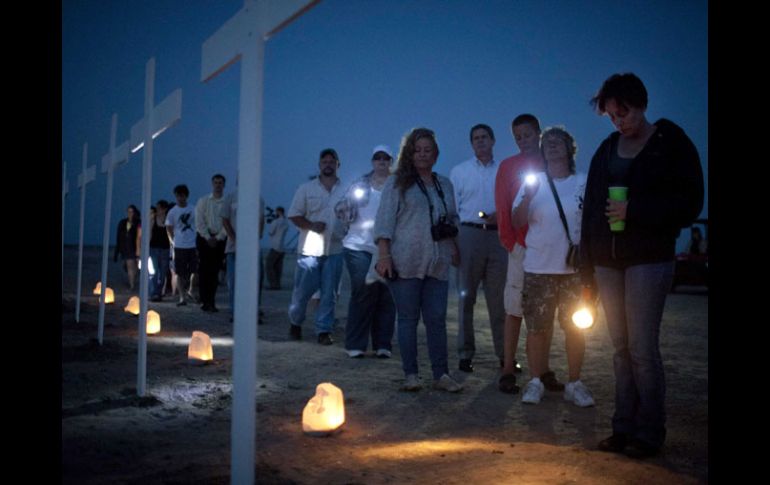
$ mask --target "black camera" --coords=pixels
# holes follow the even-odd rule
[[[458,234],[458,228],[452,224],[448,223],[445,216],[441,216],[436,224],[432,225],[431,230],[431,234],[434,241],[439,241],[444,239],[456,237]]]

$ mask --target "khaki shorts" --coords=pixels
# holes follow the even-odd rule
[[[523,261],[526,250],[523,246],[516,244],[513,250],[509,253],[508,260],[505,286],[504,291],[504,306],[506,314],[518,317],[523,317],[522,304],[522,293],[524,281],[524,276]]]

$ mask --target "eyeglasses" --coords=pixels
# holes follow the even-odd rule
[[[389,161],[393,160],[392,159],[392,158],[386,155],[377,155],[372,158],[372,160]]]

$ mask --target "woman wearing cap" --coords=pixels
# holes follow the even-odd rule
[[[374,239],[378,247],[377,273],[388,279],[398,313],[398,339],[405,379],[403,390],[416,391],[421,388],[418,376],[417,345],[417,325],[421,314],[426,328],[427,344],[434,382],[434,388],[456,393],[463,388],[448,373],[446,321],[449,265],[459,265],[459,253],[456,241],[458,216],[453,194],[453,187],[449,179],[433,172],[439,152],[433,131],[426,128],[416,128],[403,138],[396,173],[385,183],[374,229]]]
[[[370,281],[369,274],[376,248],[373,237],[374,222],[380,203],[383,187],[389,175],[393,159],[391,149],[386,145],[378,145],[373,150],[371,162],[373,170],[355,181],[347,190],[344,197],[335,205],[335,214],[347,227],[347,232],[342,242],[344,260],[350,276],[351,288],[347,323],[345,329],[345,348],[350,358],[361,358],[365,355],[370,335],[373,350],[378,358],[390,358],[392,349],[392,339],[395,327],[396,310],[390,291],[383,280],[377,279]]]

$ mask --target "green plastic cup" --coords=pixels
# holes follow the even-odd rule
[[[628,187],[614,186],[609,188],[609,199],[612,200],[623,201],[627,200]],[[613,232],[620,232],[624,230],[625,226],[625,220],[619,220],[621,221],[611,222],[610,225],[610,230]]]

